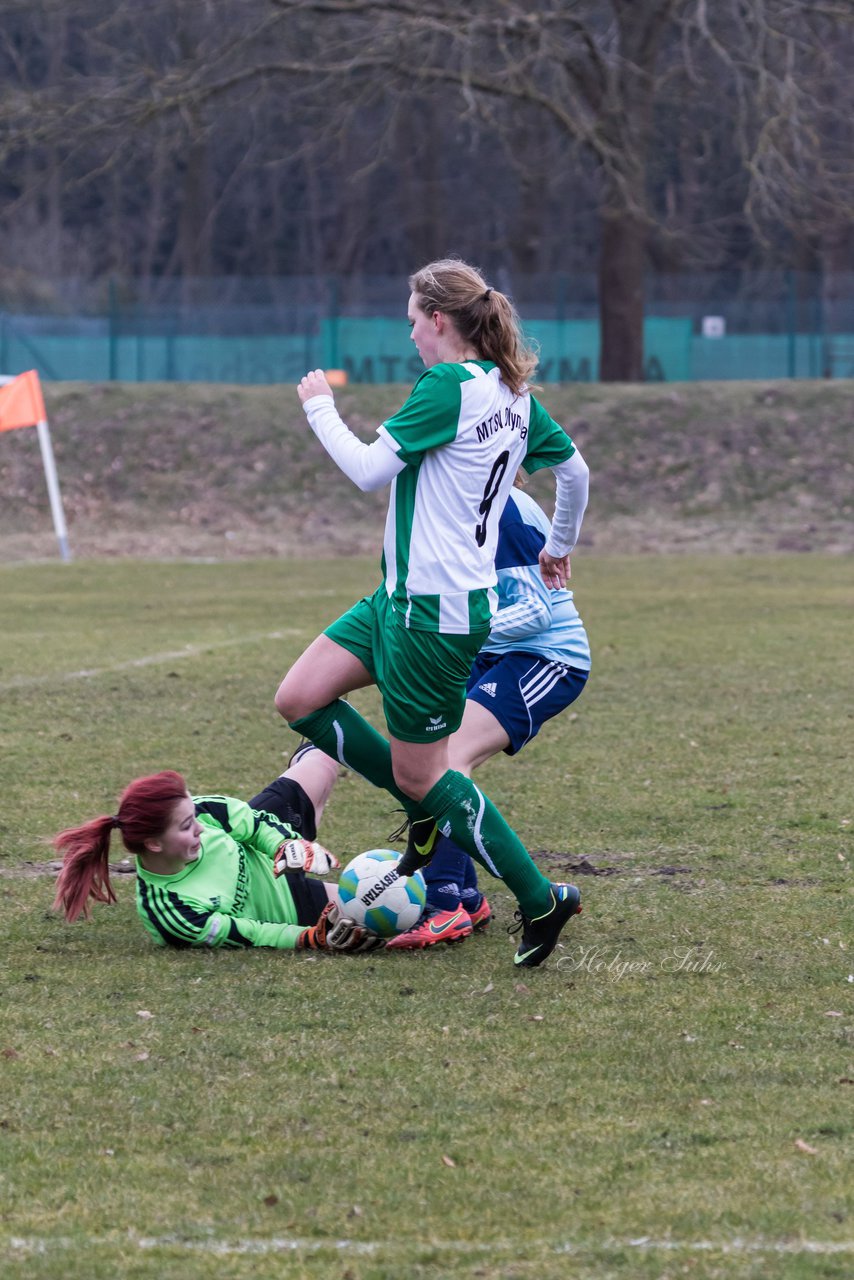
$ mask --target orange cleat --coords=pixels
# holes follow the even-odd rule
[[[461,906],[454,910],[437,911],[423,915],[418,924],[408,931],[394,936],[387,940],[386,949],[418,949],[437,944],[455,942],[471,936],[473,930],[471,918],[466,910]]]
[[[493,913],[485,897],[482,894],[480,903],[476,910],[469,913],[470,920],[474,931],[484,930],[491,921]]]

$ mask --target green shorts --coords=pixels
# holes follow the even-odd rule
[[[324,633],[359,659],[371,674],[382,696],[384,713],[389,732],[397,739],[405,742],[424,743],[447,737],[460,726],[465,705],[466,687],[474,659],[488,635],[488,627],[466,635],[446,634],[405,628],[400,613],[393,609],[383,585],[372,596],[364,598],[329,626]]]

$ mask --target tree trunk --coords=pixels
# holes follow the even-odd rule
[[[599,263],[599,301],[601,341],[599,375],[601,382],[642,381],[644,377],[643,324],[644,320],[644,275],[646,256],[646,229],[640,220],[629,212],[607,211],[603,215]]]
[[[208,176],[208,155],[206,143],[191,137],[185,151],[186,161],[182,187],[178,231],[178,244],[180,259],[179,273],[185,277],[200,276],[210,274],[210,236],[209,213],[211,197]]]
[[[599,279],[600,330],[601,334],[600,381],[642,381],[644,377],[643,325],[644,321],[644,278],[647,256],[647,169],[656,90],[655,69],[661,39],[678,0],[659,0],[638,4],[631,0],[612,0],[619,33],[619,57],[610,94],[599,121],[603,145],[620,161],[611,169],[602,204]]]

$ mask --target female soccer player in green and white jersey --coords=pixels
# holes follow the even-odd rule
[[[316,825],[337,776],[337,763],[312,748],[298,752],[286,773],[273,781],[248,803],[226,796],[190,796],[182,776],[170,770],[136,779],[123,791],[116,815],[105,815],[59,833],[53,844],[64,857],[54,904],[71,920],[88,911],[88,901],[114,902],[108,859],[112,831],[118,830],[125,848],[136,857],[136,906],[143,926],[157,945],[174,947],[363,950],[380,943],[341,914],[335,887],[307,877],[307,870],[323,875],[340,864],[315,840]]]
[[[539,558],[544,581],[552,588],[564,587],[587,499],[588,470],[571,440],[527,389],[537,358],[525,347],[514,306],[473,268],[455,259],[430,264],[411,277],[408,317],[413,339],[426,368],[403,407],[379,427],[377,441],[361,443],[340,419],[326,378],[319,369],[303,377],[298,392],[312,429],[337,465],[365,492],[391,484],[382,560],[383,583],[316,638],[283,678],[275,704],[294,729],[401,802],[410,819],[409,840],[400,868],[403,875],[427,863],[439,828],[507,884],[518,900],[524,929],[514,963],[535,967],[553,950],[563,926],[581,907],[575,886],[549,883],[492,803],[469,778],[448,768],[448,740],[461,721],[470,666],[487,635],[495,600],[495,554],[499,518],[519,466],[530,473],[549,466],[554,472],[557,492],[552,532]],[[342,697],[372,683],[380,689],[390,740],[383,738]]]

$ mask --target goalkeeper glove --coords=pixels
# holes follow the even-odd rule
[[[363,952],[384,945],[383,939],[358,925],[351,919],[342,915],[338,906],[331,901],[323,910],[316,924],[307,928],[298,938],[296,948],[340,952]]]
[[[330,871],[340,867],[340,861],[329,851],[317,842],[297,838],[283,842],[276,851],[274,858],[274,875],[278,877],[285,872],[301,870],[323,876]]]

